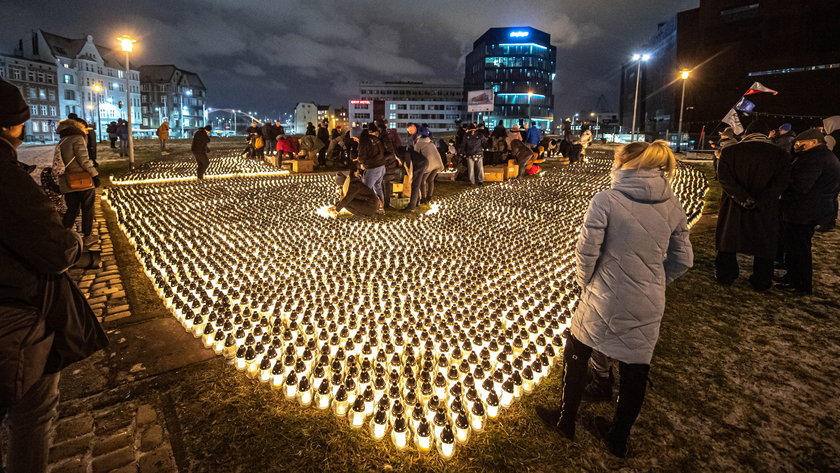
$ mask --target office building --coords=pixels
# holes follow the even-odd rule
[[[385,119],[392,127],[403,128],[409,123],[427,124],[433,132],[443,132],[455,130],[460,122],[467,118],[463,96],[463,86],[455,84],[442,84],[405,81],[398,82],[360,82],[358,97],[349,101],[348,112],[350,124],[359,124],[373,121],[375,119]]]
[[[58,139],[54,133],[59,120],[60,103],[58,99],[57,70],[56,64],[38,60],[29,60],[11,55],[0,55],[0,77],[18,87],[25,98],[30,107],[31,118],[26,127],[25,142],[45,142]]]
[[[318,120],[318,107],[315,103],[300,102],[296,104],[294,111],[294,122],[295,126],[292,132],[298,134],[305,134],[308,123],[316,124]]]
[[[95,44],[92,36],[76,39],[67,38],[35,29],[28,40],[19,40],[14,56],[56,65],[59,107],[58,114],[63,118],[73,112],[91,122],[100,122],[104,125],[119,118],[127,119],[125,57],[123,53]],[[133,67],[129,73],[129,83],[133,129],[139,129],[141,124],[140,90],[139,71]]]
[[[139,68],[141,86],[142,122],[143,128],[156,130],[165,119],[169,119],[170,133],[175,137],[186,137],[191,136],[194,130],[206,124],[206,88],[197,74],[179,68],[173,65],[144,65]]]
[[[556,73],[556,49],[551,43],[549,34],[531,27],[491,28],[473,43],[473,49],[466,57],[464,84],[464,93],[480,90],[494,90],[494,110],[475,115],[491,127],[500,122],[507,128],[527,118],[536,121],[541,129],[547,129],[554,119],[554,100],[552,83]]]
[[[641,68],[637,126],[647,132],[649,137],[661,137],[668,130],[673,133],[678,127],[682,85],[678,75],[681,69],[691,69],[686,88],[683,129],[696,137],[705,125],[707,134],[718,128],[720,121],[754,81],[778,91],[778,95],[762,94],[748,97],[757,105],[753,115],[765,118],[772,127],[790,121],[796,130],[818,125],[822,117],[836,114],[840,107],[840,94],[832,92],[840,82],[840,34],[836,24],[840,14],[840,3],[815,0],[701,0],[698,8],[681,12],[660,24],[653,38],[636,52],[648,52],[652,57]],[[623,67],[620,97],[620,117],[623,129],[628,132],[631,121],[638,63],[629,60]]]

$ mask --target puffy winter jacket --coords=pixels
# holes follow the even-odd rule
[[[66,173],[72,173],[86,171],[92,176],[97,176],[98,172],[88,154],[87,131],[84,125],[74,120],[66,119],[60,122],[56,131],[62,139],[58,144],[62,159],[66,167]]]
[[[486,139],[483,135],[476,132],[474,133],[467,133],[461,143],[460,154],[466,156],[483,155],[483,150]]]
[[[659,335],[659,329],[665,306],[665,287],[693,266],[693,255],[685,213],[665,177],[657,170],[618,170],[614,172],[612,189],[596,194],[590,204],[576,247],[577,281],[583,290],[580,303],[572,319],[571,332],[578,340],[610,357],[631,364],[649,364]]]
[[[526,141],[529,145],[533,146],[537,146],[541,139],[541,132],[539,128],[535,125],[531,125],[527,130],[527,134]]]
[[[381,139],[377,136],[367,133],[361,136],[359,140],[358,155],[359,162],[363,164],[366,169],[373,169],[387,164],[385,147]]]
[[[426,159],[428,163],[426,170],[427,172],[436,171],[442,171],[444,167],[440,154],[430,138],[419,138],[415,146],[415,150],[423,155]]]

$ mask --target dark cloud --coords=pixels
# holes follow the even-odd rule
[[[102,0],[17,2],[1,0],[4,17],[0,38],[0,51],[11,52],[17,40],[36,27],[73,38],[92,33],[99,44],[113,46],[113,38],[126,32],[139,38],[135,61],[140,64],[173,63],[200,74],[208,87],[211,106],[253,109],[268,113],[290,110],[298,100],[340,104],[357,92],[359,80],[419,80],[441,82],[462,82],[463,60],[474,40],[490,27],[530,25],[548,32],[559,51],[555,88],[560,116],[593,108],[601,93],[616,108],[620,64],[655,32],[657,23],[698,4],[698,0],[516,1],[455,2],[442,0],[411,1],[322,1],[182,0],[175,2],[136,0],[129,3]]]

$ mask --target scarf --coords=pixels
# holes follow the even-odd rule
[[[772,143],[770,139],[765,135],[761,133],[753,133],[744,136],[739,143],[750,142],[757,142]]]

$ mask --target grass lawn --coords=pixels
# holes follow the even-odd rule
[[[591,431],[594,416],[612,417],[612,403],[582,404],[576,443],[565,441],[543,424],[534,412],[538,406],[557,407],[561,388],[561,369],[557,366],[535,391],[517,402],[456,452],[455,458],[444,462],[438,455],[396,450],[390,441],[376,442],[366,433],[350,429],[347,420],[284,399],[281,392],[248,378],[218,358],[171,373],[154,395],[175,399],[179,468],[189,472],[384,471],[427,471],[450,472],[495,471],[537,472],[622,470],[627,471],[838,471],[840,467],[840,362],[839,297],[840,231],[815,236],[815,296],[793,297],[774,291],[757,295],[742,278],[731,287],[720,287],[713,280],[714,232],[719,185],[712,179],[706,216],[692,230],[696,266],[668,289],[666,314],[651,369],[652,384],[631,439],[629,459],[612,458]],[[166,313],[116,225],[112,211],[105,211],[133,310],[164,317]],[[156,157],[154,143],[138,145],[137,163]],[[126,168],[122,161],[101,165],[106,175]],[[439,192],[458,192],[463,183],[442,184]]]

